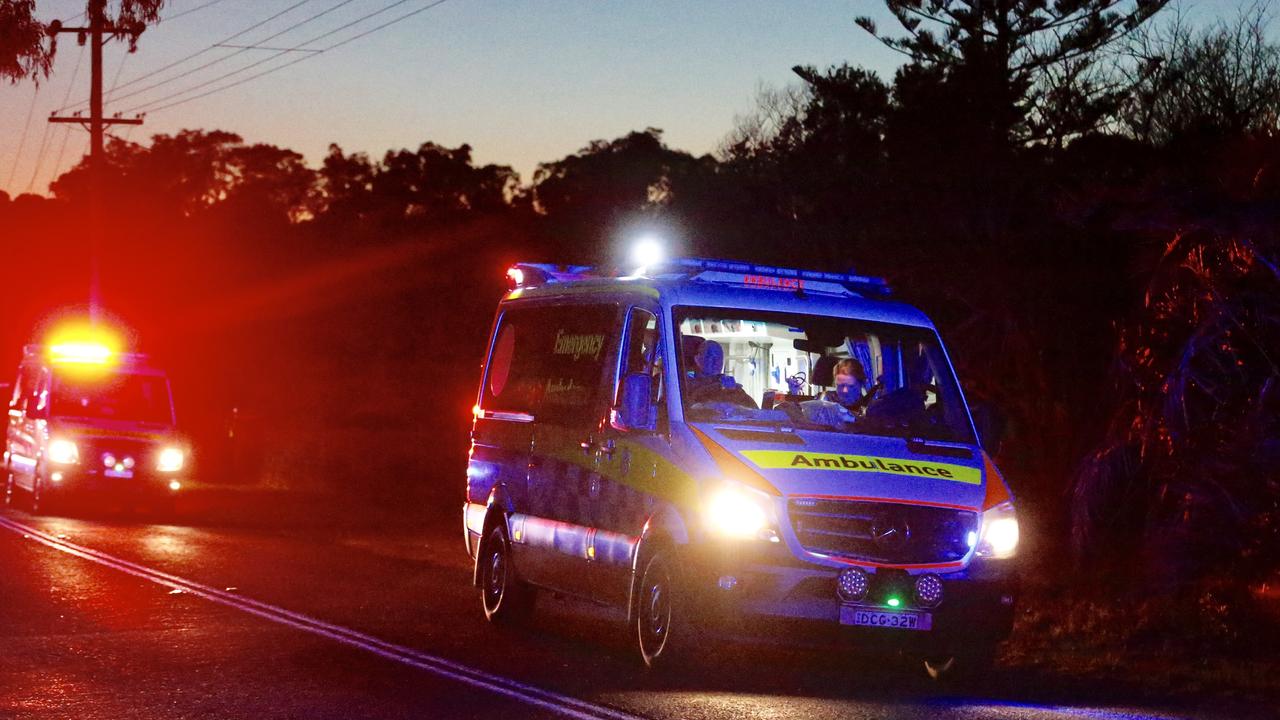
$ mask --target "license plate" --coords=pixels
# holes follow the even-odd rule
[[[106,477],[119,478],[132,478],[133,474],[132,470],[119,470],[119,471],[109,468],[104,470],[104,474]]]
[[[907,611],[892,611],[872,609],[857,606],[843,605],[840,612],[840,624],[845,625],[876,627],[906,630],[931,631],[931,615],[927,613]]]

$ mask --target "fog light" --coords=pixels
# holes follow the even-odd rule
[[[850,568],[841,571],[838,577],[838,584],[837,591],[840,598],[847,602],[854,602],[862,600],[866,597],[869,587],[869,581],[867,573],[859,568]]]
[[[171,480],[168,485],[168,486],[171,491],[177,491],[181,489],[181,485],[179,481],[175,480]]]
[[[64,476],[62,472],[56,472],[56,471],[50,474],[50,480],[53,482],[61,482]]]
[[[937,575],[931,574],[925,574],[918,577],[915,584],[915,597],[918,604],[923,607],[931,608],[936,606],[942,601],[943,593],[943,583]]]

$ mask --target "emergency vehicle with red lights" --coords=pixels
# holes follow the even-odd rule
[[[177,430],[168,376],[145,355],[118,351],[102,341],[69,340],[26,346],[9,402],[7,435],[4,456],[6,506],[26,498],[33,513],[44,513],[74,498],[98,505],[143,503],[170,506],[181,488],[188,455]]]
[[[618,607],[640,659],[652,666],[720,634],[851,645],[914,654],[932,675],[987,666],[1012,625],[1018,528],[1011,492],[982,443],[945,348],[930,318],[914,307],[891,299],[886,282],[876,278],[713,260],[685,259],[657,262],[625,275],[596,268],[523,263],[509,269],[514,287],[499,303],[475,408],[464,511],[465,538],[486,617],[495,622],[523,619],[542,590]]]

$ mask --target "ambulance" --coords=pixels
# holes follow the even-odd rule
[[[9,402],[4,460],[6,505],[14,505],[24,495],[33,514],[48,513],[76,498],[89,506],[145,504],[170,509],[181,487],[188,454],[177,432],[169,377],[144,354],[119,352],[100,342],[71,341],[25,347]]]
[[[639,660],[652,667],[706,647],[707,639],[743,637],[846,646],[915,657],[934,678],[985,669],[1012,626],[1018,523],[1010,489],[985,451],[944,345],[924,312],[891,298],[886,282],[877,278],[703,259],[664,261],[627,274],[593,268],[521,263],[508,270],[514,286],[499,303],[476,400],[464,503],[464,534],[485,616],[496,624],[526,619],[540,593],[577,597],[617,608]]]

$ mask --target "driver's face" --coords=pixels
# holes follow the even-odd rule
[[[860,398],[860,394],[856,378],[851,375],[839,374],[835,376],[835,384],[837,396],[840,402],[847,404],[855,401]]]

